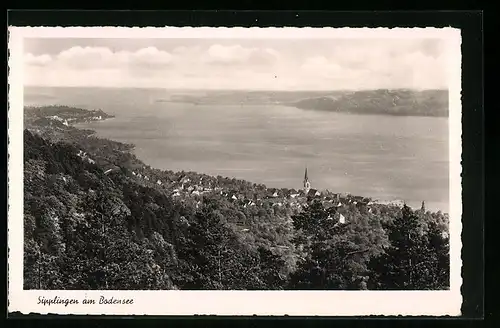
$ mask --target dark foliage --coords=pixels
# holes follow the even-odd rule
[[[425,208],[415,211],[407,207],[371,204],[364,197],[326,193],[321,196],[310,197],[294,190],[269,188],[240,180],[188,172],[161,171],[146,166],[130,152],[134,146],[88,136],[88,132],[66,125],[58,134],[46,121],[34,120],[24,132],[24,288],[29,289],[224,289],[228,290],[331,289],[443,289],[449,288],[448,219],[445,214],[425,212]]]

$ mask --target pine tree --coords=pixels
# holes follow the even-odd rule
[[[394,221],[389,235],[389,240],[391,244],[386,250],[384,254],[371,262],[370,268],[373,276],[373,281],[378,283],[372,283],[372,288],[381,289],[413,290],[420,289],[434,289],[436,285],[434,281],[437,277],[437,273],[435,269],[436,263],[437,248],[430,248],[429,235],[421,233],[421,223],[419,217],[407,206],[403,206],[401,217]]]
[[[336,209],[332,207],[326,210],[318,201],[305,209],[305,211],[294,217],[294,226],[299,230],[295,241],[296,247],[304,249],[305,256],[299,263],[297,271],[291,275],[290,288],[295,289],[359,289],[361,285],[359,280],[366,274],[368,260],[382,251],[382,246],[386,244],[386,236],[379,223],[353,209],[346,215],[349,219],[345,224],[341,224],[335,217]]]

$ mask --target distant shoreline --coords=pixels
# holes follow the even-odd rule
[[[152,88],[109,88],[75,87],[38,87],[30,86],[25,88],[32,91],[31,95],[28,91],[25,96],[35,103],[37,97],[46,100],[54,98],[50,93],[50,89],[82,89],[105,90],[121,90],[125,89],[151,90],[158,93],[152,101],[156,103],[185,103],[193,105],[231,106],[274,105],[291,107],[306,110],[367,115],[378,115],[428,117],[449,117],[448,90],[385,89],[313,91],[282,91],[234,90],[184,90]]]
[[[285,103],[259,104],[243,104],[229,103],[223,104],[201,103],[163,99],[161,99],[154,102],[159,103],[186,104],[198,106],[232,106],[248,107],[257,106],[279,106],[299,109],[307,111],[312,111],[329,112],[338,114],[353,115],[369,115],[376,116],[381,115],[399,117],[420,117],[437,118],[448,119],[450,115],[433,115],[417,114],[395,113],[368,112],[361,112],[339,111],[324,110],[320,109],[303,108],[293,104]]]
[[[114,116],[98,121],[83,122],[72,125],[77,129],[87,130],[91,130],[95,133],[93,135],[98,138],[110,139],[110,140],[118,142],[125,142],[128,144],[132,144],[133,140],[124,139],[124,141],[117,141],[111,138],[106,137],[98,134],[92,127],[93,124],[96,124],[101,121],[108,120],[112,118],[117,118]],[[369,196],[364,195],[367,197],[370,197],[375,203],[383,205],[400,204],[406,203],[405,202],[402,198],[395,196],[390,197],[386,198],[379,198],[375,195]],[[443,213],[447,213],[450,211],[445,209],[446,206],[439,206],[447,204],[445,203],[447,202],[426,200],[428,207],[436,211],[442,211]],[[406,202],[412,208],[416,208],[420,205],[421,201],[420,200],[410,201]],[[255,182],[240,177],[240,178],[232,176],[224,176],[231,179],[231,178],[242,179],[252,183]],[[135,146],[129,150],[135,155],[137,155],[137,150]],[[340,112],[336,114],[355,115],[363,115],[356,113],[346,113]],[[148,162],[149,162],[147,158],[141,158],[137,157],[147,165],[149,165]],[[196,173],[202,174],[215,175],[206,172],[201,171]],[[347,192],[339,192],[341,194],[347,195],[351,193]],[[292,187],[283,187],[286,189],[295,189]],[[324,188],[319,191],[324,191],[328,190],[328,188]],[[270,188],[266,183],[261,183]],[[437,206],[433,206],[434,203]],[[159,169],[159,167],[155,167]]]

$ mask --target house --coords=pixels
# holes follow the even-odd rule
[[[344,215],[340,213],[337,212],[336,214],[336,218],[337,218],[339,224],[344,224],[346,223],[346,219]]]
[[[307,196],[312,197],[318,196],[316,195],[318,191],[319,190],[314,189],[310,189],[307,193]]]
[[[50,116],[51,119],[62,122],[63,120],[63,119],[57,116]]]
[[[159,180],[157,180],[157,184],[160,185],[163,183]]]

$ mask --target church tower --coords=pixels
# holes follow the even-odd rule
[[[308,193],[311,188],[311,187],[308,177],[307,166],[305,169],[304,183],[303,181],[304,186],[304,190],[306,194]]]

